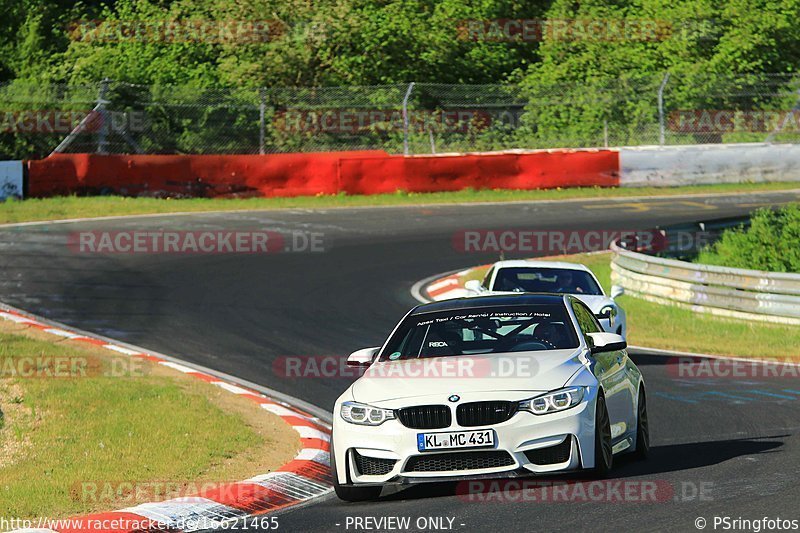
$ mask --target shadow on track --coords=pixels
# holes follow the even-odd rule
[[[751,439],[739,439],[658,446],[651,448],[649,458],[645,461],[635,461],[629,456],[625,455],[615,458],[615,469],[612,473],[613,478],[622,478],[683,471],[715,465],[738,457],[754,455],[765,453],[773,453],[784,444],[782,440],[765,440],[769,439],[781,439],[789,435],[781,435],[757,440]]]

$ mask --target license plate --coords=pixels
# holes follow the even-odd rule
[[[465,448],[494,447],[495,443],[494,430],[480,430],[478,431],[435,433],[421,433],[417,434],[418,451],[425,451],[442,449]]]

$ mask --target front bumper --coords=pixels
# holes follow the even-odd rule
[[[337,416],[334,422],[333,439],[337,478],[341,485],[399,484],[470,479],[485,477],[510,477],[566,471],[594,467],[594,395],[588,394],[582,403],[565,411],[544,415],[536,415],[526,412],[518,412],[506,422],[489,426],[461,427],[454,420],[450,427],[433,430],[422,430],[405,427],[399,420],[390,420],[379,426],[363,426],[347,423]],[[495,431],[495,446],[491,448],[455,449],[420,452],[417,447],[417,434],[430,433],[481,430]],[[453,454],[472,454],[467,460],[451,461]],[[434,470],[420,471],[418,467],[423,462],[434,464]],[[439,470],[438,464],[455,464],[457,468],[444,467]],[[482,461],[488,456],[482,452],[491,452],[492,461]],[[365,464],[382,466],[382,468],[364,468]],[[503,464],[491,467],[490,462]],[[376,469],[386,473],[375,474]]]

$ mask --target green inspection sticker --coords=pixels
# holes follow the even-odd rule
[[[389,355],[389,357],[390,360],[395,360],[400,358],[401,357],[401,353],[399,352],[395,352]]]

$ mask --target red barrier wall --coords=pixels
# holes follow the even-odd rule
[[[33,197],[86,192],[93,193],[107,191],[128,195],[161,195],[165,194],[210,197],[230,195],[261,196],[292,196],[321,194],[334,194],[339,192],[338,173],[339,161],[343,154],[361,156],[374,155],[388,157],[385,152],[376,151],[338,153],[253,155],[126,155],[58,154],[42,160],[30,161],[28,194]]]
[[[527,189],[584,186],[616,186],[619,182],[619,152],[608,150],[563,150],[520,153],[500,153],[405,157],[393,156],[381,151],[311,153],[260,155],[128,155],[60,154],[28,163],[28,195],[36,198],[62,194],[111,192],[124,195],[239,196],[290,196],[345,193],[352,194],[392,193],[398,190],[413,192],[453,191],[468,188]]]
[[[619,182],[619,159],[617,151],[603,150],[599,151],[548,151],[521,153],[504,153],[470,154],[453,156],[393,157],[350,157],[342,159],[340,176],[343,190],[353,194],[392,193],[399,189],[411,192],[428,192],[461,190],[469,187],[477,189],[530,189],[585,186],[616,186]]]

